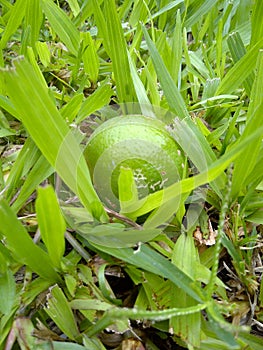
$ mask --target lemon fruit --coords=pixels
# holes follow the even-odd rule
[[[144,197],[151,193],[162,189],[178,181],[182,177],[185,158],[180,148],[168,132],[164,123],[159,120],[139,115],[131,115],[112,118],[100,125],[93,133],[89,139],[86,147],[84,153],[91,175],[94,186],[101,200],[107,205],[118,210],[118,180],[121,167],[130,168],[132,171],[139,199]]]

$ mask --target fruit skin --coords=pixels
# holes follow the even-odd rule
[[[165,124],[159,120],[139,115],[130,115],[112,118],[105,122],[97,128],[91,136],[84,151],[84,155],[88,164],[95,188],[102,201],[107,205],[116,209],[118,208],[118,179],[120,166],[132,168],[139,198],[143,198],[149,193],[155,192],[176,182],[182,177],[185,158],[180,148],[165,128]]]

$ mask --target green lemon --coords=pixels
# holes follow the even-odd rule
[[[113,118],[105,122],[96,129],[88,141],[84,154],[89,167],[94,186],[101,199],[105,204],[117,209],[118,205],[118,180],[120,172],[120,167],[130,168],[132,170],[139,198],[143,198],[149,194],[162,189],[178,181],[182,177],[185,158],[180,148],[168,132],[164,123],[159,120],[139,115],[127,115]]]

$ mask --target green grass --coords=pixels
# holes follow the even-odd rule
[[[238,0],[231,2],[220,0],[184,0],[104,1],[0,0],[0,239],[0,349],[110,349],[109,342],[114,337],[119,339],[112,349],[141,344],[146,349],[182,348],[193,349],[261,349],[263,332],[262,235],[263,231],[263,107],[262,84],[263,79],[262,26],[263,4],[261,0]],[[94,128],[115,115],[137,113],[159,118],[165,122],[170,133],[188,157],[184,175],[181,181],[138,200],[130,170],[122,171],[119,179],[120,213],[105,207],[96,194],[83,154],[83,145]],[[131,189],[130,202],[125,202],[127,185]]]

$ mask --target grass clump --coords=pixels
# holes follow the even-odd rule
[[[64,1],[1,1],[0,60],[0,136],[1,167],[0,172],[0,349],[116,349],[138,347],[149,349],[187,348],[192,349],[261,349],[263,324],[262,245],[263,205],[262,108],[263,104],[261,86],[263,78],[262,27],[263,6],[261,1],[138,1]],[[139,114],[161,119],[186,156],[182,180],[139,199],[130,169],[121,170],[118,181],[119,211],[101,202],[94,188],[83,153],[87,138],[96,127],[112,117]]]

